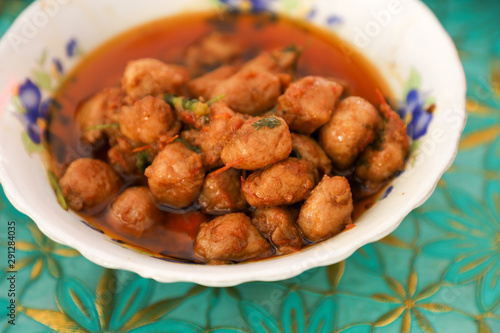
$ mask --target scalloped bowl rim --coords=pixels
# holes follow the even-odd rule
[[[7,169],[8,160],[0,155],[0,180],[8,199],[16,209],[30,217],[44,234],[56,242],[69,246],[77,250],[87,259],[101,266],[114,269],[122,269],[134,272],[145,278],[151,278],[161,282],[191,282],[214,287],[226,287],[252,281],[272,281],[281,280],[293,277],[313,268],[333,264],[346,259],[358,249],[367,244],[377,241],[393,232],[410,212],[422,204],[429,198],[436,187],[440,178],[452,164],[457,154],[460,137],[466,123],[466,111],[459,106],[461,126],[448,141],[449,147],[441,156],[440,163],[434,170],[430,181],[420,188],[420,191],[404,202],[403,206],[399,207],[392,223],[381,227],[376,226],[368,233],[362,234],[341,246],[336,246],[334,238],[294,254],[256,262],[225,266],[213,266],[182,264],[160,261],[150,262],[148,257],[144,256],[144,260],[132,260],[130,250],[117,246],[113,253],[100,250],[90,246],[84,240],[67,233],[61,233],[60,230],[51,228],[50,217],[46,212],[35,211],[23,197],[22,191],[16,184],[16,180],[8,174]],[[421,8],[422,14],[427,16],[433,22],[435,31],[442,43],[442,49],[452,50],[455,56],[456,70],[460,77],[459,85],[464,88],[455,94],[454,103],[461,105],[465,101],[466,93],[466,79],[455,47],[451,39],[432,12],[423,4],[415,0],[410,1]],[[38,9],[39,3],[35,2],[28,7],[16,20],[13,27],[17,25],[23,18]],[[0,42],[0,51],[2,44],[7,42],[5,35]]]

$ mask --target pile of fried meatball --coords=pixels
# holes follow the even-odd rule
[[[317,76],[297,77],[295,68],[302,52],[299,48],[292,46],[270,52],[263,52],[247,62],[242,61],[243,50],[236,39],[226,34],[213,32],[186,49],[184,65],[168,64],[156,59],[141,59],[129,62],[122,77],[121,86],[105,89],[84,102],[77,111],[76,120],[83,142],[91,145],[105,138],[110,146],[105,159],[82,158],[71,162],[59,180],[59,186],[70,208],[76,211],[93,212],[106,211],[106,220],[116,231],[140,238],[154,226],[165,222],[165,210],[194,207],[211,217],[211,221],[201,224],[194,243],[194,253],[198,261],[210,264],[224,264],[264,258],[299,251],[304,244],[322,241],[339,233],[352,224],[353,200],[349,180],[339,174],[349,174],[367,185],[382,184],[404,168],[410,144],[405,125],[397,114],[382,100],[379,110],[362,97],[346,96],[345,87],[338,79]],[[125,188],[125,180],[132,176],[144,177],[144,185]]]

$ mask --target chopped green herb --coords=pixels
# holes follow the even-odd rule
[[[208,101],[207,104],[210,105],[214,104],[220,101],[226,97],[226,94],[224,93]]]
[[[144,174],[145,170],[152,164],[153,160],[152,156],[146,151],[142,151],[137,154],[136,159],[136,165],[142,174]]]
[[[55,193],[58,201],[61,206],[64,210],[68,210],[68,206],[66,202],[65,198],[53,172],[48,170],[48,174],[49,182]]]
[[[178,142],[182,143],[190,150],[199,154],[202,152],[200,148],[196,146],[194,146],[189,143],[185,140],[183,138],[179,137],[180,138],[176,138],[173,142]]]
[[[176,96],[172,94],[166,94],[163,98],[165,102],[171,106],[171,107],[175,107],[174,102],[174,98],[176,98]]]
[[[187,111],[192,112],[199,116],[205,115],[209,113],[209,103],[204,103],[196,99],[189,99],[181,97],[176,96],[171,94],[167,94],[164,98],[165,102],[169,104],[172,107],[176,109],[181,109]]]
[[[85,131],[98,130],[111,129],[116,128],[120,128],[120,125],[117,123],[114,123],[110,124],[102,124],[94,126],[92,126],[85,128]]]
[[[269,117],[268,117],[261,119],[253,124],[252,125],[256,130],[260,130],[264,128],[265,127],[269,127],[267,128],[273,129],[281,125],[281,121],[275,116],[271,116]]]
[[[362,158],[364,159],[359,159],[356,163],[357,166],[363,166],[368,167],[370,165],[368,161],[369,160]]]
[[[282,50],[282,52],[286,53],[291,52],[296,52],[300,51],[296,44],[292,44],[290,45],[289,45]]]
[[[372,148],[378,151],[382,151],[383,149],[383,145],[385,141],[384,132],[379,132],[376,136],[373,142],[370,144]]]
[[[193,111],[193,112],[197,110],[198,105],[196,105],[200,102],[198,100],[182,99],[181,100],[181,104],[183,109]]]

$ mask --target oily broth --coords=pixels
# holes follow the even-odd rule
[[[361,55],[349,45],[331,33],[301,22],[268,14],[254,15],[233,15],[215,16],[210,13],[180,15],[159,20],[130,30],[106,43],[85,57],[81,63],[70,73],[55,98],[59,106],[52,111],[46,137],[48,153],[51,157],[51,167],[58,178],[72,161],[84,157],[106,159],[106,151],[109,147],[104,140],[100,149],[94,149],[80,142],[80,133],[73,119],[80,103],[106,87],[118,86],[127,62],[142,58],[156,58],[168,63],[182,63],[184,50],[191,44],[212,31],[219,30],[240,36],[246,51],[243,58],[247,60],[255,56],[262,50],[270,51],[293,44],[306,47],[298,64],[298,76],[316,75],[344,80],[349,84],[349,94],[362,97],[378,106],[378,100],[375,90],[379,89],[385,96],[392,97],[390,89],[376,69]],[[154,227],[139,239],[116,231],[109,226],[104,218],[110,205],[100,211],[80,213],[81,217],[113,238],[154,254],[191,261],[195,260],[193,252],[193,244],[199,224],[212,218],[196,211],[169,213],[165,223]],[[378,195],[356,200],[353,218],[357,218],[373,204]],[[135,185],[148,185],[144,176],[125,179],[125,188]],[[358,185],[353,184],[354,195],[361,190]]]

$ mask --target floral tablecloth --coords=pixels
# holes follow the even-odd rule
[[[440,182],[436,192],[427,203],[410,214],[393,234],[376,243],[365,246],[344,262],[329,267],[314,269],[292,279],[274,283],[249,283],[232,288],[208,288],[186,283],[160,284],[128,272],[104,269],[86,260],[74,250],[59,245],[46,238],[30,219],[16,211],[9,203],[4,194],[0,191],[0,240],[1,244],[0,265],[3,271],[0,281],[0,330],[7,332],[245,332],[474,332],[500,332],[500,18],[500,2],[496,0],[425,0],[426,4],[434,11],[456,43],[467,74],[469,120],[460,145],[460,152],[454,165]],[[15,325],[11,325],[8,262],[8,221],[16,221],[16,308]],[[0,0],[0,34],[4,33],[15,17],[30,1]]]

